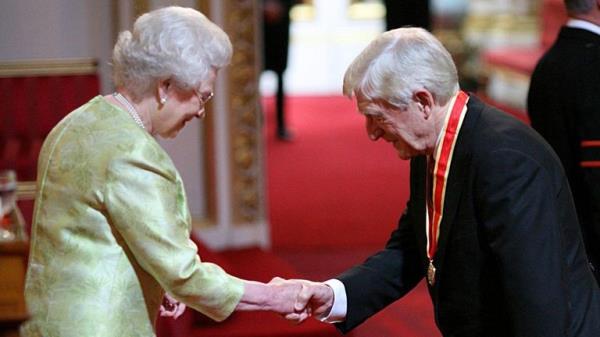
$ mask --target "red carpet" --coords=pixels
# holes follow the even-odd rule
[[[287,101],[288,124],[295,137],[292,142],[280,142],[274,136],[274,99],[268,98],[263,102],[266,119],[268,197],[269,219],[271,227],[274,252],[288,261],[305,277],[317,281],[328,279],[357,263],[382,247],[395,226],[408,198],[408,163],[399,159],[391,145],[381,141],[372,143],[366,135],[363,117],[357,112],[353,101],[343,97],[290,97]],[[421,284],[401,300],[393,304],[351,332],[350,337],[440,337],[434,322],[431,302],[425,286]]]
[[[353,101],[343,97],[290,97],[287,102],[288,125],[294,134],[293,142],[281,142],[274,138],[273,99],[266,99],[266,103],[268,151],[267,156],[269,214],[272,232],[272,243],[275,248],[307,246],[322,247],[383,244],[395,226],[408,198],[408,163],[399,159],[391,145],[381,141],[371,142],[365,133],[364,118],[357,111]]]

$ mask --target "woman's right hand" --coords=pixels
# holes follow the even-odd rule
[[[165,292],[162,305],[160,307],[159,312],[161,317],[172,317],[174,320],[181,316],[184,312],[186,308],[185,304],[178,301],[171,296]]]

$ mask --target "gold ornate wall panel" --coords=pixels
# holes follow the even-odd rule
[[[151,10],[149,0],[134,0],[133,3],[133,20],[134,20],[141,15]]]
[[[228,87],[229,91],[231,151],[233,224],[244,224],[253,223],[264,219],[263,166],[261,151],[263,145],[262,140],[261,122],[259,106],[259,93],[258,82],[259,74],[257,58],[257,26],[258,0],[228,0],[224,1],[225,29],[231,39],[234,50],[232,61],[228,69]]]
[[[0,78],[13,77],[44,76],[57,76],[80,75],[92,75],[97,73],[97,60],[90,58],[74,58],[70,59],[36,59],[26,60],[8,61],[0,62]]]
[[[210,10],[210,1],[208,0],[196,0],[196,8],[199,10],[208,17],[210,18],[210,14],[209,16]]]

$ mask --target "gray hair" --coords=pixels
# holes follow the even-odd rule
[[[589,12],[593,9],[596,4],[596,0],[564,0],[565,6],[569,14],[585,14]]]
[[[351,97],[353,93],[359,92],[371,101],[382,100],[398,107],[403,107],[409,103],[415,91],[425,89],[432,93],[437,104],[444,104],[459,90],[457,70],[450,54],[434,36],[422,28],[399,28],[382,34],[369,44],[347,69],[344,78],[343,92],[347,96]]]
[[[114,47],[112,60],[113,70],[113,79],[116,86],[127,88],[137,99],[150,91],[157,80],[171,79],[178,88],[185,89],[197,88],[201,82],[207,79],[212,68],[221,68],[227,65],[230,61],[232,53],[232,45],[226,33],[199,12],[190,8],[172,6],[155,10],[141,16],[134,22],[133,32],[127,31],[121,32]]]

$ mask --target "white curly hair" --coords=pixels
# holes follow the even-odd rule
[[[443,105],[459,90],[457,70],[450,54],[439,41],[432,34],[421,28],[400,28],[383,33],[374,40],[356,57],[346,71],[344,78],[343,91],[345,95],[350,97],[359,92],[367,99],[371,101],[382,100],[401,108],[410,102],[414,92],[421,89],[426,89],[431,92],[436,102]]]
[[[170,79],[178,87],[185,90],[197,88],[201,82],[207,79],[211,69],[219,69],[230,63],[232,52],[232,45],[226,33],[196,9],[171,6],[155,10],[142,15],[134,23],[133,31],[124,31],[120,33],[113,50],[112,64],[113,68],[113,81],[117,87],[124,87],[136,98],[142,97],[150,92],[157,81]]]

